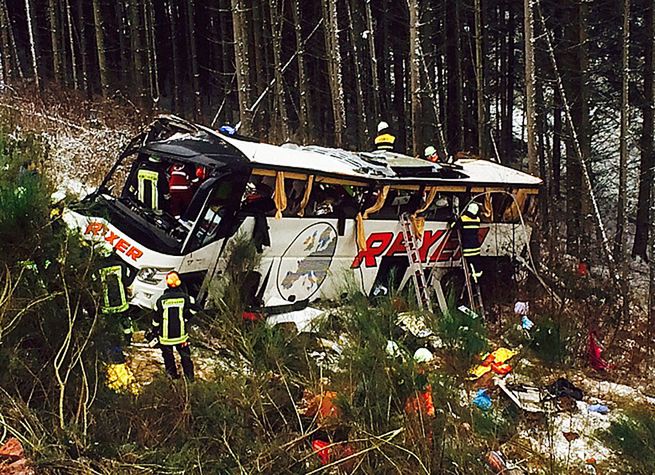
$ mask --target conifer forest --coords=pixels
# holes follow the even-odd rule
[[[0,475],[221,473],[650,474],[655,470],[655,130],[655,0],[0,0]],[[159,295],[142,301],[138,285],[173,289],[168,273],[180,272],[183,291],[197,297],[198,312],[177,330],[191,342],[196,377],[175,378],[164,370],[166,333],[157,335]],[[475,254],[496,252],[492,266],[467,271],[465,243],[460,235],[461,271],[433,295],[430,246],[443,236],[442,253],[471,201],[483,211],[476,228],[488,226]],[[139,167],[150,160],[166,178],[169,196],[176,172],[195,195],[180,212],[146,206]],[[103,258],[87,235],[100,239],[129,269],[129,281],[121,291],[125,309],[109,314]],[[225,178],[210,161],[235,145],[253,175],[230,184],[224,204],[202,187]],[[392,159],[381,163],[376,135],[395,136],[396,160],[424,167],[433,146],[436,167],[405,182]],[[291,292],[330,282],[334,297],[285,298],[290,310],[269,310]],[[352,248],[343,278],[328,268],[344,249],[344,234]],[[335,220],[323,234],[302,234],[325,214]],[[249,209],[254,191],[270,200],[270,209]],[[290,152],[302,154],[307,163],[281,171]],[[269,160],[253,151],[261,143],[280,145]],[[482,179],[468,173],[477,162],[495,166]],[[180,149],[161,160],[150,141]],[[123,151],[139,154],[134,166],[116,161]],[[86,209],[93,220],[77,228],[70,223]],[[192,164],[188,148],[195,139],[200,162]],[[394,208],[393,228],[380,230]],[[402,254],[402,275],[390,272]],[[237,228],[252,217],[246,238]],[[438,206],[452,207],[447,219],[438,214]],[[346,178],[335,171],[360,166]],[[122,228],[119,220],[132,213],[137,216]],[[310,222],[294,235],[293,222]],[[305,267],[327,259],[326,269]],[[171,116],[146,129],[161,113]],[[139,264],[157,254],[163,262]],[[364,275],[379,264],[379,276]]]

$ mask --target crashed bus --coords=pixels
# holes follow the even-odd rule
[[[437,267],[443,277],[460,264],[459,244],[448,231],[449,224],[472,198],[480,204],[483,217],[480,232],[482,258],[511,258],[526,253],[531,231],[522,218],[533,213],[541,179],[490,161],[468,158],[449,163],[434,163],[390,152],[354,152],[316,146],[287,145],[275,146],[239,136],[227,136],[215,130],[172,116],[161,116],[126,146],[97,190],[65,211],[64,220],[87,240],[113,249],[137,274],[130,291],[132,305],[151,309],[165,288],[165,275],[175,269],[183,278],[191,294],[204,299],[211,280],[222,274],[233,243],[241,236],[251,239],[261,253],[250,302],[265,306],[341,298],[348,286],[369,295],[388,291],[390,281],[402,286],[407,280],[408,262],[399,216],[409,215],[419,239],[419,256],[426,270]],[[156,161],[162,169],[186,169],[195,180],[186,200],[173,206],[160,198],[161,206],[145,203],[142,193],[145,164]]]

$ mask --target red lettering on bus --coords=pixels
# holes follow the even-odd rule
[[[132,260],[136,261],[143,255],[142,251],[134,247],[132,247],[127,251],[126,256],[132,258]]]
[[[428,253],[430,249],[443,235],[445,231],[443,230],[432,231],[427,229],[424,233],[420,248],[419,249],[419,254],[421,262],[426,262]]]
[[[93,221],[88,223],[84,233],[85,235],[90,234],[94,234],[92,235],[96,236],[99,234],[105,234],[106,232],[106,227],[103,223]]]
[[[131,245],[128,242],[121,238],[116,244],[113,248],[118,252],[125,253]]]
[[[392,256],[396,254],[406,254],[406,249],[404,241],[404,237],[402,233],[399,233],[386,253],[385,256]]]
[[[377,258],[383,255],[387,257],[406,254],[402,232],[395,235],[389,232],[371,233],[367,239],[367,249],[359,251],[350,268],[359,268],[364,263],[366,268],[377,267]],[[428,261],[432,262],[436,261],[441,262],[460,259],[461,251],[456,232],[451,232],[445,241],[446,230],[441,229],[436,231],[426,230],[420,245],[419,252],[420,260],[424,263]],[[486,227],[479,230],[480,243],[483,243],[487,236],[490,228]],[[437,242],[435,251],[429,254]]]
[[[105,241],[107,242],[114,247],[114,243],[116,240],[120,238],[120,236],[119,236],[112,231],[110,230],[108,235],[106,236],[105,237]]]
[[[383,232],[381,233],[372,233],[367,239],[367,248],[364,250],[360,250],[358,254],[355,258],[350,268],[359,268],[363,260],[366,267],[377,267],[376,257],[384,253],[384,252],[391,242],[394,237],[394,234],[390,232]]]

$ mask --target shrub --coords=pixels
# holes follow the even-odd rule
[[[482,353],[488,349],[488,344],[486,336],[486,329],[482,318],[475,315],[463,312],[451,305],[448,313],[436,318],[436,333],[441,339],[447,350],[451,361],[455,368],[463,370],[469,368],[474,357]]]
[[[641,474],[652,474],[655,466],[655,412],[651,407],[646,408],[637,408],[630,410],[617,420],[612,422],[609,428],[605,431],[601,432],[600,436],[611,448],[617,452],[626,465],[624,469],[629,469],[630,473]]]
[[[560,319],[549,316],[544,316],[533,331],[533,338],[530,344],[530,347],[536,355],[544,361],[550,364],[560,364],[565,363],[572,354],[572,349],[575,348],[573,334],[568,325]]]

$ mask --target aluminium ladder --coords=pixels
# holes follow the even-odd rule
[[[464,275],[464,283],[469,303],[471,309],[479,315],[484,317],[484,306],[481,293],[480,286],[471,275],[471,270],[469,264],[463,255],[461,241],[461,230],[456,228],[458,244],[458,248],[453,251],[455,255],[459,249],[460,257],[458,261]],[[440,278],[437,271],[438,267],[435,262],[427,279],[427,284],[428,288],[432,287],[435,291],[437,296],[440,308],[444,314],[448,312],[448,308],[445,294],[440,281]],[[454,230],[453,227],[449,228],[444,237],[439,251],[437,257],[438,258],[443,250],[446,246]]]
[[[415,289],[418,305],[421,310],[426,309],[432,313],[432,307],[429,290],[427,283],[423,266],[421,262],[418,243],[415,234],[413,233],[411,220],[407,212],[400,215],[400,222],[411,274]]]

